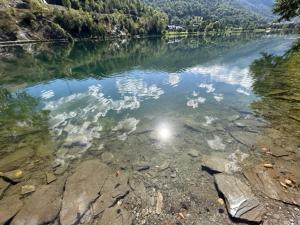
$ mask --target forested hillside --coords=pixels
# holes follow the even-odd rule
[[[83,38],[114,36],[134,35],[138,34],[145,35],[161,34],[167,25],[167,18],[165,14],[158,10],[138,0],[44,0],[0,0],[0,40],[40,39]]]
[[[260,14],[249,9],[249,4],[254,0],[241,0],[241,2],[237,1],[223,0],[188,0],[190,1],[182,0],[144,0],[148,3],[154,6],[158,7],[168,14],[170,23],[176,25],[186,26],[187,28],[195,30],[203,30],[206,28],[211,29],[215,29],[227,27],[233,27],[254,28],[261,25],[266,23],[266,19]],[[248,1],[247,8],[245,3],[243,7],[242,1]],[[268,1],[270,0],[263,0]]]
[[[274,19],[275,15],[273,14],[272,9],[274,4],[274,0],[237,0],[240,4],[241,6],[262,16],[268,19]]]

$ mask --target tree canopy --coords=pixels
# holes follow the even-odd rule
[[[273,11],[280,16],[280,20],[290,20],[290,19],[295,17],[300,16],[300,0],[276,0],[275,4],[274,9]]]

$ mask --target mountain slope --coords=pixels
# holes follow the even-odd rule
[[[31,40],[63,39],[82,38],[101,38],[114,36],[145,35],[152,35],[161,34],[165,28],[167,23],[166,15],[160,11],[138,0],[80,0],[0,0],[0,41]]]
[[[221,25],[221,27],[245,27],[243,28],[255,27],[258,25],[266,23],[266,17],[263,17],[261,13],[258,12],[258,9],[254,10],[254,6],[256,5],[259,7],[256,3],[257,0],[143,0],[147,3],[159,8],[168,14],[169,18],[169,22],[172,24],[190,26],[192,23],[194,28],[196,23],[197,24],[205,22],[204,27],[211,23],[219,22],[217,26]],[[264,7],[269,7],[272,0],[263,0],[259,2],[264,2]],[[203,29],[203,25],[199,30]]]
[[[243,7],[264,17],[265,17],[268,19],[274,19],[275,17],[276,16],[272,13],[272,9],[274,4],[274,0],[237,0],[240,4]]]

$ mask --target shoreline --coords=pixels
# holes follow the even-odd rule
[[[28,44],[41,43],[57,43],[59,42],[64,43],[64,42],[68,43],[86,41],[107,41],[119,39],[135,39],[158,38],[163,38],[186,37],[197,37],[204,36],[209,35],[207,36],[224,35],[235,35],[239,34],[252,33],[271,34],[281,34],[282,32],[289,33],[293,33],[297,34],[297,32],[295,31],[285,31],[281,30],[272,32],[266,32],[266,29],[257,31],[254,29],[252,30],[243,30],[239,31],[235,30],[230,31],[218,32],[212,31],[207,33],[203,32],[172,32],[166,33],[162,35],[147,35],[141,36],[137,35],[133,36],[116,36],[97,38],[73,38],[73,42],[67,39],[55,39],[33,40],[27,40],[5,41],[0,41],[0,48],[3,47],[22,45]]]

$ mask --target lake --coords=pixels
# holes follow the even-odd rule
[[[0,192],[5,197],[19,195],[25,200],[36,194],[36,190],[23,193],[24,185],[31,186],[38,190],[41,185],[46,185],[49,174],[55,179],[70,175],[82,161],[97,159],[108,166],[116,175],[125,174],[134,180],[142,183],[142,190],[145,197],[139,202],[129,194],[121,203],[132,214],[133,224],[180,224],[220,224],[233,224],[225,212],[226,208],[219,198],[223,198],[215,187],[214,178],[208,170],[228,173],[239,178],[244,168],[253,169],[256,165],[266,163],[277,164],[286,168],[285,177],[295,182],[289,191],[299,195],[299,150],[298,142],[299,128],[299,96],[287,92],[299,93],[298,78],[297,60],[288,66],[290,75],[274,85],[277,76],[270,77],[276,70],[279,75],[283,72],[276,65],[283,62],[287,53],[298,39],[292,35],[267,35],[245,34],[237,36],[158,39],[118,40],[102,42],[93,42],[32,44],[0,48],[1,59],[0,66],[0,117],[0,171],[6,172],[19,170],[23,173],[21,181],[3,177],[11,181],[9,187]],[[284,205],[285,199],[276,202],[265,200],[274,207],[288,207],[282,213],[281,219],[297,223],[299,211],[289,214],[296,207]],[[161,212],[157,212],[159,197],[163,196],[164,205]],[[222,168],[222,159],[226,159],[226,166]],[[289,159],[295,162],[286,166]],[[264,151],[269,153],[261,156]]]

